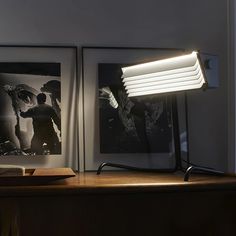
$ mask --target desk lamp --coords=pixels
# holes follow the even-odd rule
[[[215,71],[209,73],[204,69],[209,69],[211,61],[216,64],[216,60],[210,60],[213,58],[211,55],[203,54],[193,51],[194,52],[184,55],[175,57],[126,67],[122,68],[123,75],[122,76],[124,86],[129,98],[161,94],[179,93],[177,92],[203,88],[204,89],[211,87],[218,87],[218,77]],[[137,168],[135,167],[111,163],[102,163],[99,168],[97,174],[99,174],[104,166],[107,166],[137,170],[147,171],[170,172],[178,170],[183,170],[181,162],[181,147],[178,123],[178,117],[176,96],[172,96],[173,127],[175,151],[175,157],[176,163],[175,168],[166,170],[160,169]],[[223,172],[208,168],[192,165],[186,170],[184,180],[188,181],[190,173],[195,170],[213,174],[224,174]]]

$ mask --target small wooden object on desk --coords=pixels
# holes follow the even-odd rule
[[[75,174],[71,168],[42,168],[30,169],[26,169],[22,166],[8,165],[0,165],[0,185],[27,185],[31,184],[35,185],[42,184],[46,184],[52,181],[54,181],[63,179],[76,176],[75,175]]]

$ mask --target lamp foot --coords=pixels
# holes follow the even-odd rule
[[[197,171],[199,171],[205,173],[217,175],[225,175],[225,173],[221,171],[216,170],[208,168],[201,167],[197,166],[192,166],[188,167],[185,173],[184,177],[184,181],[189,181],[189,178],[192,172],[196,170]]]

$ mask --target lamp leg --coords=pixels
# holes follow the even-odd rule
[[[146,168],[142,168],[131,166],[119,164],[113,163],[109,163],[105,162],[103,163],[99,165],[101,166],[99,166],[97,171],[97,175],[100,175],[102,171],[102,169],[106,166],[112,167],[125,169],[135,171],[148,172],[165,173],[173,173],[177,170],[175,169],[158,169]]]
[[[216,170],[208,168],[201,167],[197,166],[190,166],[186,171],[184,177],[184,181],[189,181],[189,178],[191,174],[194,170],[203,172],[204,173],[212,174],[217,175],[225,175],[225,173],[221,171]]]

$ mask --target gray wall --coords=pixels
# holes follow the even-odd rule
[[[227,71],[227,0],[143,0],[137,1],[131,0],[41,0],[0,0],[0,44],[59,45],[70,45],[83,46],[87,45],[108,46],[129,46],[152,47],[174,47],[191,49],[192,48],[220,55],[220,89],[204,92],[195,92],[189,96],[189,111],[191,160],[196,163],[224,169],[227,167],[227,142],[228,136],[227,127],[227,88],[228,84]]]

